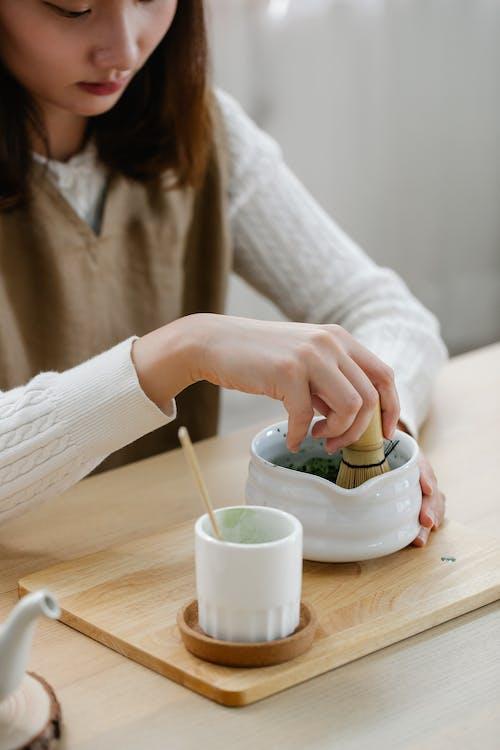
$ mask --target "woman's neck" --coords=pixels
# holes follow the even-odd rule
[[[65,162],[81,151],[87,141],[89,118],[59,109],[43,106],[43,120],[50,148],[50,157],[55,160]],[[46,157],[45,144],[38,134],[33,132],[31,138],[33,151]]]

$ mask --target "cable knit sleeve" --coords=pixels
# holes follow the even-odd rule
[[[286,166],[278,144],[254,124],[235,100],[220,90],[216,91],[224,117],[231,162],[229,194],[231,223],[235,249],[234,270],[278,306],[289,319],[306,322],[339,324],[394,370],[401,407],[401,418],[415,438],[428,411],[433,383],[439,369],[448,356],[437,318],[418,301],[398,275],[390,269],[378,266],[353,242],[318,204]]]
[[[140,386],[131,356],[131,346],[136,337],[132,337],[105,352],[65,372],[45,372],[38,375],[24,386],[0,393],[0,523],[27,510],[38,502],[61,493],[86,475],[108,455],[145,434],[173,420],[176,415],[176,402],[172,400],[170,413],[166,414],[150,401]]]

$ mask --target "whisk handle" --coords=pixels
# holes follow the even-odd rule
[[[354,442],[348,447],[354,450],[369,451],[377,451],[383,444],[383,438],[381,414],[380,400],[378,399],[377,404],[374,410],[369,424],[366,430],[357,441]]]

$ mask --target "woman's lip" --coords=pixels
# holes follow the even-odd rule
[[[119,91],[125,84],[128,78],[117,82],[98,83],[84,82],[79,82],[77,85],[86,91],[98,95],[108,95]]]

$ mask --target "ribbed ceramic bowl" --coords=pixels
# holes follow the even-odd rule
[[[405,432],[397,431],[394,440],[400,441],[388,458],[392,471],[369,480],[357,488],[347,490],[326,479],[289,468],[290,463],[301,464],[311,457],[329,457],[324,450],[324,441],[312,438],[310,431],[298,454],[291,454],[286,447],[287,420],[266,427],[253,438],[246,490],[247,504],[269,506],[284,510],[296,516],[302,522],[304,559],[328,562],[349,562],[381,557],[407,546],[417,536],[419,529],[419,515],[422,497],[419,479],[418,457],[419,449],[415,440]],[[340,463],[341,456],[339,451],[331,457]]]

